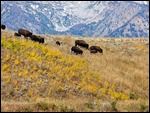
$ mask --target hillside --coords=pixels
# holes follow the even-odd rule
[[[20,38],[13,36],[14,31],[6,30],[1,30],[1,93],[2,111],[142,111],[149,110],[148,105],[149,107],[148,95],[149,85],[148,87],[149,79],[148,59],[149,51],[149,40],[144,38],[135,38],[131,39],[127,38],[122,39],[118,38],[113,39],[109,38],[81,38],[84,40],[91,45],[98,45],[103,48],[104,53],[91,54],[88,50],[81,48],[84,52],[83,55],[75,55],[74,53],[70,53],[70,48],[74,45],[74,41],[80,38],[69,36],[60,36],[44,35],[46,43],[42,44],[37,43],[30,40],[27,40],[22,37]],[[57,39],[63,43],[58,47],[55,42]]]

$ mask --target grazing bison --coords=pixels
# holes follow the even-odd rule
[[[78,45],[87,49],[89,48],[89,45],[83,40],[76,40],[75,42],[75,46],[77,46]]]
[[[32,35],[30,36],[31,40],[36,41],[34,42],[44,43],[44,38],[40,36],[34,35]]]
[[[82,54],[83,52],[81,49],[76,46],[73,46],[71,49],[71,53],[72,51],[77,54]]]
[[[58,41],[56,41],[56,45],[60,45],[60,42]]]
[[[32,36],[32,33],[29,31],[24,29],[20,29],[19,28],[18,33],[22,35],[26,38]]]
[[[5,25],[1,24],[1,29],[5,29],[7,27]]]
[[[16,36],[20,37],[22,35],[18,33],[14,33],[14,36]]]
[[[98,46],[91,46],[90,48],[90,52],[91,50],[95,50],[101,53],[103,53],[103,50]]]
[[[97,50],[90,50],[90,53],[97,53]]]

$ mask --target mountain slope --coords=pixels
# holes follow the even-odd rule
[[[108,36],[112,37],[110,36],[115,37],[113,36],[122,37],[126,36],[129,37],[134,37],[132,36],[137,37],[139,36],[144,37],[148,37],[149,35],[149,26],[148,22],[149,24],[149,18],[148,20],[149,16],[149,13],[145,10],[147,9],[143,9],[141,10],[127,22],[122,26],[118,28],[110,34]],[[139,24],[142,23],[144,24]],[[144,22],[146,23],[143,23]]]
[[[42,2],[38,1],[26,1],[22,2],[16,1],[1,1],[1,22],[6,24],[7,28],[16,31],[20,28],[24,28],[29,30],[34,33],[45,34],[67,34],[80,36],[101,37],[129,37],[149,37],[149,7],[148,3],[144,1],[139,2],[125,1],[71,1],[67,2],[63,1],[51,1],[45,2],[47,1]],[[134,29],[129,25],[135,23]],[[136,33],[132,32],[136,31]],[[119,29],[119,34],[118,32]]]

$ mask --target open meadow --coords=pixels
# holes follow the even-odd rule
[[[23,36],[19,37],[14,36],[14,31],[6,30],[1,30],[1,111],[5,112],[8,111],[23,111],[27,112],[32,111],[61,111],[73,112],[80,111],[78,112],[89,111],[93,112],[95,111],[104,112],[108,111],[131,112],[137,111],[138,112],[149,111],[149,38],[97,38],[65,36],[51,35],[42,35],[45,39],[45,44],[40,44],[29,39],[25,39]],[[77,39],[81,39],[87,42],[91,46],[95,45],[99,46],[103,49],[103,53],[90,54],[90,50],[78,47],[83,50],[83,55],[77,55],[70,51],[72,46],[74,46]],[[55,45],[57,40],[61,42],[61,46]]]

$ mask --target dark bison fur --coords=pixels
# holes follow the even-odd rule
[[[58,41],[56,41],[56,45],[60,45],[60,42]]]
[[[83,54],[83,51],[79,48],[77,46],[73,46],[71,49],[71,53],[73,50],[74,53],[79,54]]]
[[[18,32],[20,34],[24,36],[24,37],[28,37],[32,36],[32,33],[30,31],[23,29],[19,29]]]
[[[18,33],[14,33],[14,36],[16,36],[20,37],[22,35]]]
[[[101,53],[103,53],[103,50],[98,46],[91,46],[90,48],[90,52],[91,50],[95,50]]]
[[[4,29],[7,27],[5,25],[1,24],[1,29],[5,30]]]
[[[33,36],[30,36],[31,40],[36,41],[34,42],[44,43],[44,38],[40,36],[35,35],[31,35]]]
[[[75,40],[75,46],[78,46],[76,45],[83,47],[87,49],[89,48],[89,44],[88,44],[83,40]]]
[[[97,53],[97,50],[90,50],[90,53]]]

